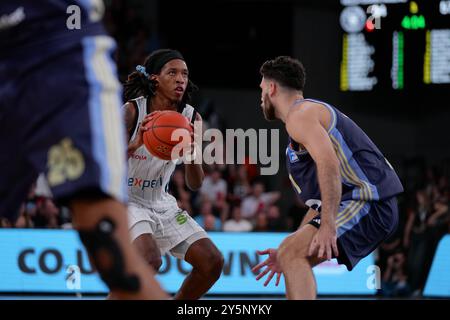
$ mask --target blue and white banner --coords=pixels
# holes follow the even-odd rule
[[[90,265],[87,255],[76,232],[69,230],[6,229],[0,229],[0,292],[20,292],[65,293],[75,292],[88,293],[106,293],[107,289]],[[264,259],[257,255],[255,251],[270,248],[276,248],[287,235],[287,233],[210,233],[211,238],[224,255],[225,263],[221,277],[208,293],[215,294],[283,295],[285,291],[284,280],[276,288],[274,279],[267,287],[263,287],[264,279],[257,281],[250,268]],[[327,295],[374,295],[379,277],[372,254],[361,261],[353,271],[348,272],[345,266],[338,265],[335,260],[321,264],[314,269],[318,287],[318,294]],[[167,255],[163,259],[163,264],[157,277],[164,288],[169,292],[176,292],[191,268],[189,264]]]
[[[450,298],[450,235],[446,235],[440,242],[437,248],[431,268],[428,277],[424,291],[423,295],[433,297],[446,297]]]

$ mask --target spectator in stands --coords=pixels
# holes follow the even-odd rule
[[[439,195],[433,203],[431,209],[431,213],[427,221],[427,226],[426,239],[427,249],[425,253],[423,271],[424,275],[423,282],[423,286],[425,286],[426,280],[433,261],[434,256],[439,243],[443,236],[447,233],[449,220],[450,220],[448,208],[448,201],[439,194]]]
[[[230,201],[241,201],[246,195],[250,193],[251,187],[248,179],[247,170],[244,165],[240,165],[236,166],[231,166],[229,172],[230,170],[230,178],[229,185],[230,185],[229,189],[230,193],[229,197]]]
[[[425,172],[424,175],[423,182],[424,180],[424,185],[423,190],[427,193],[425,194],[430,195],[432,194],[432,190],[436,184],[437,180],[438,180],[437,175],[438,175],[437,172],[436,168],[428,167]]]
[[[244,198],[241,207],[242,217],[251,221],[255,219],[258,212],[263,210],[277,201],[280,197],[280,192],[264,192],[265,190],[264,184],[260,182],[254,182],[252,190],[252,194]]]
[[[223,226],[223,231],[232,232],[247,232],[252,231],[253,227],[252,223],[251,222],[247,220],[242,218],[240,206],[234,206],[232,210],[232,218],[226,221]]]
[[[226,181],[222,178],[222,174],[218,169],[214,168],[210,174],[205,177],[201,188],[199,192],[216,206],[221,205],[226,200],[227,190],[227,185]]]
[[[380,268],[382,277],[382,284],[379,293],[384,296],[392,297],[403,296],[408,296],[411,291],[407,282],[407,271],[406,256],[402,241],[403,237],[404,227],[405,223],[400,215],[399,225],[396,231],[380,245],[377,251],[377,256],[376,265]],[[403,208],[400,205],[399,208]]]
[[[23,203],[19,210],[20,210],[20,213],[18,218],[14,225],[15,228],[33,228],[34,226],[30,216],[28,212],[27,213],[26,203]]]
[[[255,226],[253,231],[260,232],[268,232],[269,230],[268,225],[268,221],[266,213],[263,211],[259,211],[256,215]]]
[[[12,228],[12,226],[11,222],[7,219],[3,217],[0,217],[0,228]]]
[[[253,159],[249,156],[248,156],[244,158],[244,166],[247,172],[247,178],[250,183],[256,182],[260,175],[259,167],[254,163],[256,163],[255,159]]]
[[[202,204],[200,212],[200,215],[194,217],[195,221],[203,228],[207,231],[221,231],[222,229],[222,223],[220,219],[214,216],[212,210],[213,208],[211,203],[209,200],[205,199]]]
[[[427,220],[427,225],[431,228],[436,228],[437,233],[441,233],[439,229],[444,225],[446,226],[447,225],[449,220],[448,201],[443,197],[439,197],[433,204],[433,208],[432,212],[430,216]]]
[[[295,232],[299,227],[300,226],[304,216],[305,216],[308,210],[308,207],[301,201],[299,197],[295,195],[294,199],[295,199],[293,204],[292,205],[289,209],[287,217],[287,225],[288,231]]]
[[[37,203],[37,212],[35,217],[33,221],[35,226],[39,228],[59,228],[60,225],[59,220],[59,215],[60,211],[59,209],[50,198],[41,198]]]
[[[38,184],[34,183],[31,187],[26,199],[23,205],[20,210],[21,211],[20,215],[26,220],[26,225],[28,226],[21,226],[23,227],[27,227],[31,228],[35,226],[32,220],[36,217],[37,211],[37,202],[40,196],[39,192],[38,194],[39,189],[37,188]],[[17,228],[17,223],[16,226]]]
[[[447,176],[443,175],[439,177],[438,183],[438,187],[440,191],[440,192],[444,192],[444,190],[448,190],[450,186],[449,185],[449,180]]]
[[[288,231],[287,230],[286,221],[280,212],[280,208],[276,205],[270,205],[267,209],[267,213],[268,227],[269,231],[278,232]]]
[[[426,273],[425,269],[427,253],[429,246],[427,234],[428,228],[427,222],[431,215],[431,207],[430,200],[425,190],[420,190],[416,192],[416,202],[413,207],[409,211],[404,235],[403,244],[405,248],[408,248],[408,259],[407,263],[409,279],[409,283],[414,295],[419,296],[423,288],[426,278]]]
[[[405,254],[401,251],[400,251],[388,257],[387,263],[386,270],[383,275],[381,289],[382,295],[386,297],[401,297],[408,296],[410,291],[407,279],[406,268],[406,259]]]

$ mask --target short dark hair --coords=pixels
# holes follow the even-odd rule
[[[303,91],[305,84],[305,80],[306,76],[305,69],[302,63],[298,60],[288,56],[279,56],[272,60],[268,60],[262,65],[260,69],[260,73],[263,77],[277,81],[281,85],[285,87],[301,91]]]

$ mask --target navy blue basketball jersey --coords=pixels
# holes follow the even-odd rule
[[[44,52],[55,51],[67,48],[72,44],[79,43],[82,38],[86,36],[93,36],[103,34],[104,30],[101,20],[104,12],[103,0],[2,0],[0,3],[0,49],[1,47],[0,56],[27,51],[31,54],[42,56]],[[30,49],[37,50],[31,53]]]
[[[122,202],[126,202],[126,160],[125,130],[121,113],[122,97],[122,87],[117,78],[116,64],[112,58],[116,45],[115,41],[107,35],[102,25],[103,0],[26,0],[22,1],[0,0],[0,149],[9,151],[0,153],[0,216],[13,221],[17,218],[20,206],[29,191],[31,185],[41,173],[45,174],[54,198],[65,202],[80,192],[96,192],[113,197]]]
[[[327,130],[339,161],[342,185],[342,201],[351,200],[374,201],[383,200],[403,192],[402,184],[393,168],[377,147],[358,125],[334,107],[326,103],[310,99],[304,99],[296,102],[309,101],[321,104],[327,107],[331,114],[331,125]],[[300,197],[305,204],[319,210],[321,198],[315,162],[306,150],[300,148],[300,145],[289,137],[289,143],[286,150],[288,171],[291,182]]]

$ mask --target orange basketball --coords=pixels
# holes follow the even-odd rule
[[[143,135],[144,144],[149,152],[156,157],[165,160],[178,159],[175,155],[172,159],[172,151],[175,146],[178,148],[188,145],[191,141],[190,135],[193,131],[189,121],[185,116],[175,111],[158,111],[155,115],[145,126],[150,130],[145,131]],[[174,131],[178,129],[183,130],[178,132],[173,136]],[[173,140],[171,139],[175,136],[180,138]]]

